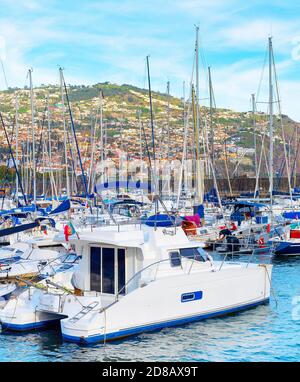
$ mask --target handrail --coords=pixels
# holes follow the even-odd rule
[[[114,304],[118,301],[119,296],[133,280],[143,272],[148,269],[156,265],[157,267],[154,280],[155,279],[156,279],[159,264],[164,262],[168,262],[170,261],[169,257],[168,259],[159,260],[159,261],[152,263],[135,273],[124,285],[121,289],[117,292],[115,301],[107,306],[105,309],[106,309]],[[189,257],[183,256],[179,254],[180,258],[183,258],[190,259]],[[195,258],[195,256],[192,260],[193,260],[194,263]],[[190,272],[189,270],[188,275]],[[104,310],[103,308],[102,312]]]
[[[159,265],[160,263],[170,261],[169,257],[168,259],[159,260],[159,261],[152,263],[147,266],[143,268],[139,271],[134,274],[124,285],[117,293],[116,296],[117,299],[120,294],[125,290],[129,283],[132,281],[139,275],[146,270],[150,268],[155,265]],[[157,275],[157,272],[156,273]]]
[[[133,280],[143,272],[148,269],[156,265],[157,266],[155,275],[154,280],[156,279],[159,264],[165,262],[170,262],[170,258],[166,259],[160,260],[151,264],[150,264],[134,274],[124,285],[121,289],[117,292],[115,300],[110,304],[104,308],[101,309],[101,313],[102,312],[107,309],[113,305],[118,301],[119,297],[119,296]],[[190,274],[192,268],[195,262],[197,261],[195,255],[193,258],[185,256],[183,256],[179,254],[180,258],[184,258],[189,260],[193,260],[190,268],[187,274]],[[181,269],[183,270],[182,266]]]

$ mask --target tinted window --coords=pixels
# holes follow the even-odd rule
[[[125,249],[120,249],[119,247],[118,252],[118,291],[122,290],[120,294],[125,294],[125,288],[123,288],[125,284]]]
[[[102,291],[103,293],[114,294],[115,292],[115,263],[114,248],[102,248]]]
[[[96,291],[100,292],[101,290],[101,274],[100,276],[101,268],[101,249],[98,247],[91,247],[90,256],[90,288],[92,291]]]
[[[180,255],[186,257],[190,259],[195,259],[193,260],[204,262],[208,259],[206,254],[204,250],[200,248],[183,248],[185,249],[180,249]]]
[[[170,258],[171,267],[176,267],[181,266],[181,258],[179,252],[175,251],[174,252],[170,252],[169,256]]]

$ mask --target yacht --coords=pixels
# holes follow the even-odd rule
[[[81,343],[103,342],[140,333],[223,315],[251,308],[269,302],[272,265],[220,261],[216,261],[203,250],[201,243],[189,239],[181,227],[152,227],[145,225],[104,227],[92,232],[81,232],[80,237],[73,235],[69,237],[69,242],[81,259],[77,269],[72,276],[72,288],[66,292],[66,288],[58,283],[52,288],[43,289],[30,286],[13,299],[9,300],[0,312],[0,317],[3,328],[20,331],[45,326],[60,321],[61,334],[65,340]],[[47,279],[42,282],[47,284]]]

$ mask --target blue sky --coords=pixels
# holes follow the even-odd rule
[[[268,36],[273,35],[283,112],[300,121],[300,5],[291,0],[253,1],[229,0],[109,0],[87,1],[28,0],[13,2],[9,0],[0,0],[0,53],[3,60],[9,86],[23,86],[27,83],[26,72],[32,66],[34,84],[49,83],[58,83],[58,65],[65,67],[65,75],[67,83],[90,84],[106,81],[133,84],[142,87],[146,85],[145,68],[145,57],[150,54],[151,75],[154,90],[165,91],[167,81],[171,81],[171,93],[181,97],[183,80],[188,86],[192,69],[195,33],[194,24],[198,24],[200,28],[201,50],[201,98],[207,98],[207,64],[212,67],[214,89],[217,106],[247,111],[250,107],[250,95],[258,90],[265,54]],[[264,75],[259,101],[267,101],[267,79]],[[0,74],[0,87],[5,88],[4,77]]]

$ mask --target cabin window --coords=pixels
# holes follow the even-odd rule
[[[201,248],[182,248],[184,249],[180,249],[180,255],[187,258],[202,262],[204,262],[208,260],[208,257],[205,251]]]
[[[114,248],[102,248],[102,291],[103,293],[114,294],[115,292],[115,263]]]
[[[90,258],[90,289],[94,291],[101,292],[101,248],[97,247],[91,247]]]
[[[125,288],[123,288],[125,285],[125,249],[118,248],[118,292],[120,292],[120,294],[125,294]]]
[[[181,257],[179,252],[177,251],[173,251],[175,252],[170,252],[169,255],[171,267],[176,267],[181,266]]]
[[[115,294],[122,289],[121,294],[125,294],[125,288],[124,288],[126,280],[126,262],[125,256],[126,252],[124,248],[102,247],[90,247],[90,290],[108,294]]]

